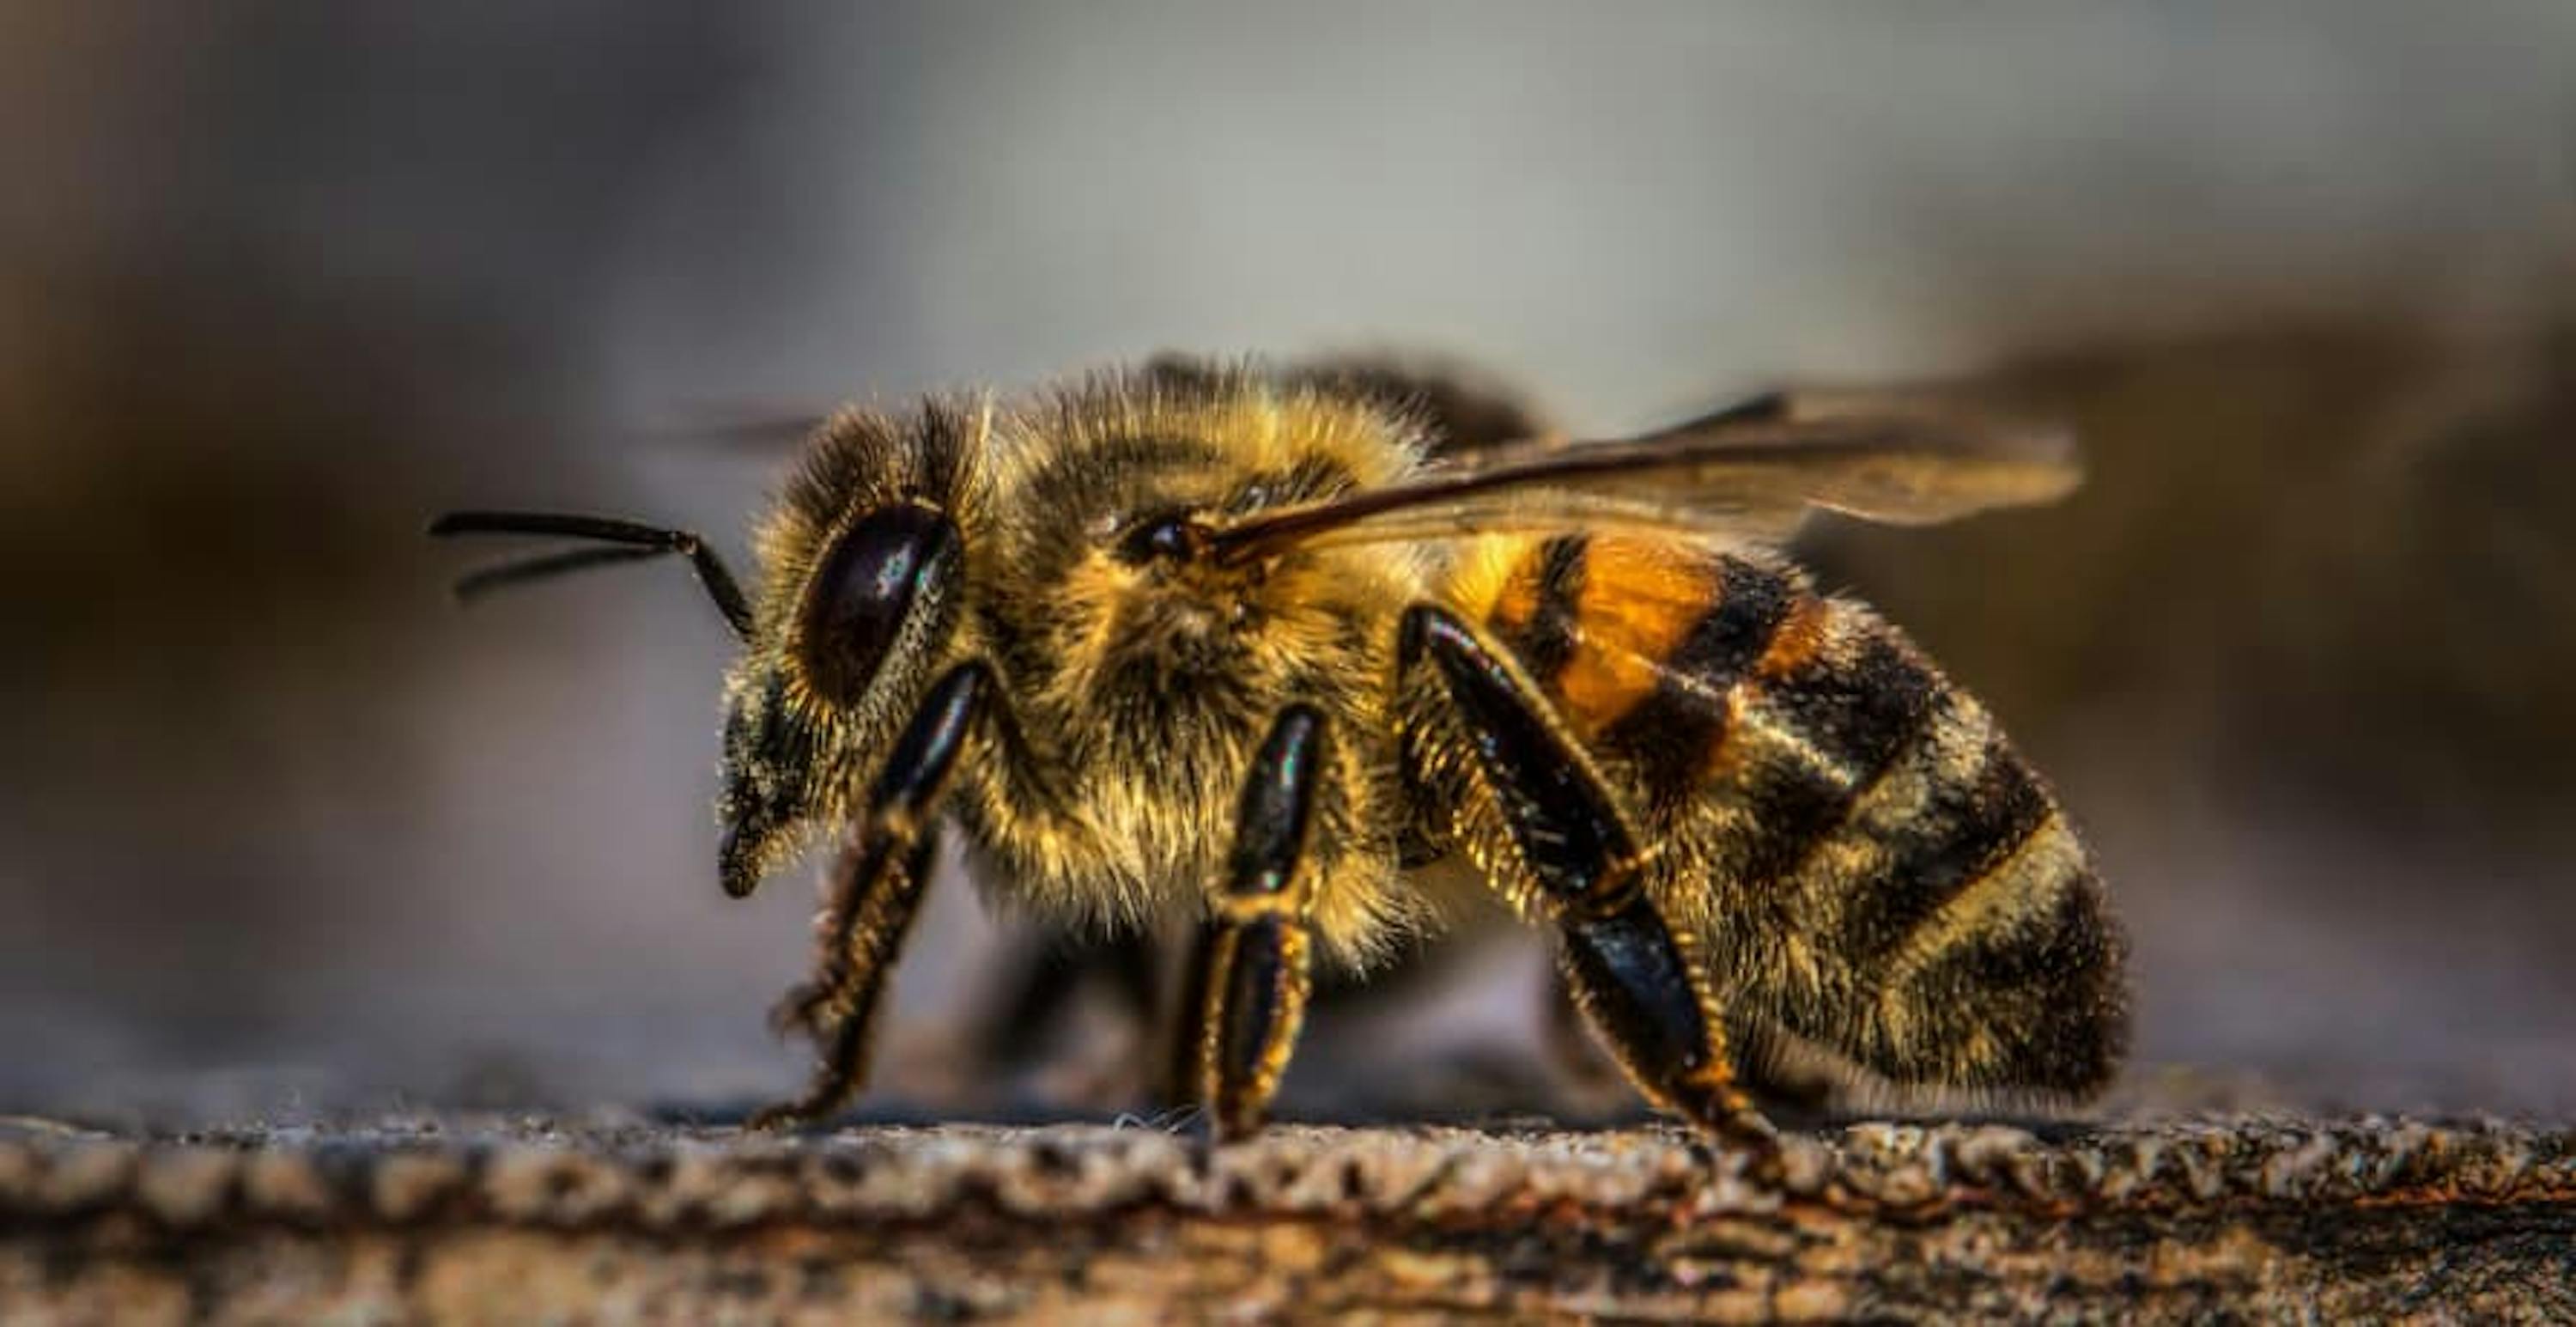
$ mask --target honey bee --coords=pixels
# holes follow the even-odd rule
[[[1813,509],[1912,524],[2060,497],[2077,477],[2063,438],[1913,404],[1773,396],[1627,440],[1441,438],[1440,381],[1396,373],[1164,360],[1012,399],[936,397],[905,413],[847,410],[820,424],[757,537],[760,580],[748,596],[694,534],[586,516],[462,511],[431,532],[560,535],[596,542],[468,577],[467,590],[656,553],[684,554],[744,645],[725,687],[719,876],[734,897],[826,835],[838,838],[816,972],[775,1014],[820,1049],[805,1091],[752,1117],[763,1128],[828,1117],[861,1088],[872,1022],[945,826],[960,835],[985,886],[1063,925],[1128,934],[1180,919],[1197,925],[1179,1063],[1220,1141],[1257,1131],[1290,1057],[1319,962],[1365,968],[1438,920],[1454,890],[1487,889],[1553,936],[1560,976],[1608,1053],[1650,1103],[1730,1139],[1771,1136],[1746,1084],[1809,1070],[1928,1093],[2081,1099],[2114,1074],[2127,1041],[2122,943],[2094,868],[2051,793],[1979,705],[1866,605],[1822,593],[1773,548]]]

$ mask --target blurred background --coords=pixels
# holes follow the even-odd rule
[[[460,504],[596,509],[701,527],[732,553],[787,454],[672,428],[711,409],[780,414],[964,383],[1009,384],[1167,348],[1275,354],[1419,347],[1490,365],[1580,430],[1629,429],[1775,382],[1953,381],[2072,420],[2087,441],[2093,481],[2072,503],[1929,533],[1822,529],[1806,552],[1829,580],[1875,599],[1996,708],[2094,837],[2135,940],[2141,1079],[2190,1066],[2348,1105],[2576,1109],[2576,682],[2576,11],[2560,3],[1795,6],[1490,4],[715,6],[624,0],[503,6],[14,4],[0,26],[0,551],[10,646],[0,654],[0,1109],[217,1115],[388,1101],[724,1103],[780,1094],[803,1072],[759,1015],[805,968],[811,894],[791,878],[740,904],[716,891],[710,807],[724,629],[677,566],[599,575],[458,611],[443,587],[470,558],[419,537],[426,514]],[[1320,1111],[1336,1073],[1422,1039],[1505,1060],[1535,1056],[1535,950],[1480,945],[1363,1037],[1316,1029],[1292,1083]],[[1004,964],[972,890],[944,880],[896,991],[886,1096],[937,1104],[960,1028]]]

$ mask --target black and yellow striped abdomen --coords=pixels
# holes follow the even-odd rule
[[[2125,1036],[2120,944],[2089,860],[2044,784],[2001,735],[1984,707],[1949,683],[1896,629],[1861,604],[1817,595],[1803,575],[1779,560],[1649,537],[1574,534],[1485,542],[1460,585],[1462,600],[1517,660],[1626,795],[1659,853],[1654,878],[1667,907],[1706,938],[1713,973],[1736,1014],[1777,1026],[1896,1083],[2077,1093],[2098,1087],[2115,1068]]]

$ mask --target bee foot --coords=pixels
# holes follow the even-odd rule
[[[746,1132],[772,1132],[813,1122],[819,1115],[806,1102],[798,1101],[773,1104],[756,1111],[746,1118],[743,1127]]]
[[[782,1039],[800,1035],[819,1039],[825,1031],[824,1022],[831,1000],[831,989],[820,984],[808,984],[795,987],[770,1009],[767,1021],[772,1034]]]

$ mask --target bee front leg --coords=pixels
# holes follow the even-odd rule
[[[1448,769],[1466,777],[1448,796],[1481,801],[1500,823],[1500,842],[1484,845],[1487,861],[1518,859],[1531,901],[1558,928],[1560,967],[1569,991],[1633,1082],[1653,1102],[1729,1138],[1768,1140],[1773,1132],[1735,1083],[1720,1012],[1689,933],[1672,927],[1642,886],[1649,858],[1598,770],[1516,668],[1454,615],[1427,604],[1407,611],[1398,645],[1409,703],[1429,705],[1434,717],[1408,736],[1408,747],[1428,736],[1439,749],[1407,751],[1416,771]]]
[[[1283,711],[1260,750],[1239,802],[1236,831],[1218,909],[1193,959],[1194,1023],[1181,1058],[1185,1075],[1210,1110],[1213,1133],[1220,1142],[1257,1132],[1291,1055],[1309,995],[1312,936],[1306,918],[1309,893],[1305,879],[1323,751],[1322,716],[1301,704]]]
[[[900,735],[886,764],[872,785],[863,816],[834,871],[816,975],[775,1009],[772,1021],[783,1031],[802,1031],[816,1037],[821,1061],[804,1095],[753,1114],[746,1127],[763,1129],[816,1120],[831,1114],[855,1095],[864,1080],[871,1029],[884,982],[905,938],[933,864],[935,810],[979,721],[996,701],[993,680],[984,665],[971,662],[954,668],[936,683]]]

